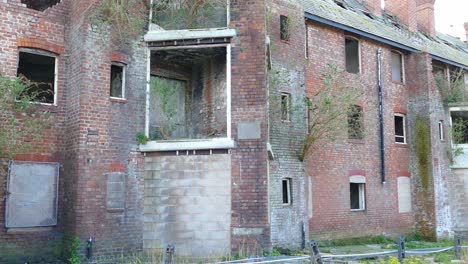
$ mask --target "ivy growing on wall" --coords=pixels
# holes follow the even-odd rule
[[[425,191],[429,188],[431,178],[431,149],[430,130],[429,119],[418,116],[415,122],[415,151],[416,155],[417,163],[421,185]]]

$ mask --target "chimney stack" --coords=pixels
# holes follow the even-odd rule
[[[381,0],[362,0],[363,3],[367,8],[370,12],[376,16],[381,17],[382,15]]]
[[[435,30],[434,6],[435,0],[417,0],[417,13],[416,11],[417,23],[418,29],[425,32],[431,36],[435,36],[436,33]]]
[[[403,24],[407,27],[410,31],[415,32],[417,31],[417,26],[416,11],[417,9],[416,0],[385,0],[385,10],[392,15],[396,16],[400,21]]]
[[[464,24],[465,34],[465,38],[466,36],[465,42],[468,43],[468,22],[465,22]]]

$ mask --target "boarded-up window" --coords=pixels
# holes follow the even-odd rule
[[[57,196],[59,172],[59,163],[41,163],[13,161],[10,163],[7,190],[6,217],[6,228],[13,228],[50,226],[57,225]]]
[[[408,177],[398,177],[398,205],[399,213],[411,212],[411,189],[410,178]]]
[[[114,172],[107,175],[107,210],[125,210],[125,173],[118,172]]]
[[[346,66],[346,71],[350,73],[359,73],[360,71],[359,47],[359,43],[356,39],[352,38],[345,38],[345,46]]]
[[[401,82],[403,82],[403,57],[400,53],[393,51],[391,52],[392,72],[392,81]]]

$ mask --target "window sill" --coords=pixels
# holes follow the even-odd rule
[[[406,84],[407,83],[403,82],[391,80],[391,83],[402,86],[405,86]]]
[[[110,97],[110,101],[112,102],[119,103],[126,103],[127,101],[128,100],[124,98]]]
[[[364,212],[367,210],[365,209],[352,209],[349,211],[354,212]]]
[[[210,29],[205,29],[183,30],[167,30],[169,31],[154,30],[148,31],[144,37],[144,41],[148,42],[171,41],[176,40],[191,39],[214,38],[228,38],[235,37],[236,33],[235,29],[223,28],[212,28]]]
[[[235,143],[232,139],[224,138],[218,138],[220,139],[192,140],[187,139],[183,141],[150,141],[144,145],[140,144],[139,148],[141,152],[149,152],[166,151],[189,150],[217,149],[230,149],[235,147]]]
[[[394,145],[395,147],[404,148],[409,148],[409,145],[406,143],[401,143],[395,142]]]

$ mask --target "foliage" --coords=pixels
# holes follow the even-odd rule
[[[2,125],[0,127],[0,157],[10,158],[19,153],[25,153],[31,149],[34,141],[40,140],[44,129],[50,125],[50,112],[41,110],[40,106],[35,103],[30,103],[36,101],[41,95],[39,90],[35,88],[40,84],[31,82],[24,77],[10,78],[0,76],[0,108],[0,117]]]
[[[148,16],[150,8],[146,0],[101,0],[98,5],[95,12],[90,17],[91,23],[98,32],[106,32],[110,30],[111,41],[117,44],[128,43],[129,41],[134,40],[143,34],[148,21]]]
[[[442,96],[443,102],[445,106],[451,103],[455,103],[459,102],[464,101],[465,94],[464,73],[465,72],[461,69],[450,72],[450,80],[448,80],[444,74],[440,73],[435,74],[434,78],[437,86]]]
[[[447,152],[450,159],[451,165],[454,165],[456,157],[464,154],[463,148],[458,145],[467,142],[465,137],[468,133],[468,120],[460,117],[454,117],[452,120],[452,125],[449,130],[449,137],[451,140],[452,144],[446,144],[449,149]]]
[[[149,140],[149,139],[144,133],[140,132],[138,133],[137,133],[136,137],[136,141],[140,144],[146,144]]]
[[[153,20],[152,22],[167,30],[182,29],[208,28],[221,27],[225,27],[227,15],[226,13],[227,1],[225,0],[162,0],[156,2],[153,6]]]
[[[65,242],[65,248],[67,252],[68,258],[69,256],[68,260],[70,264],[82,264],[79,252],[80,251],[81,243],[80,239],[77,237],[72,237],[68,236],[64,238]]]
[[[431,157],[430,132],[429,121],[425,118],[418,116],[415,123],[415,150],[416,154],[417,162],[421,184],[424,190],[428,189],[430,183],[431,171]]]
[[[174,119],[175,119],[177,112],[176,92],[177,90],[172,80],[160,77],[153,77],[151,80],[151,93],[155,97],[151,100],[156,100],[158,108],[160,109],[156,109],[162,112],[160,117],[158,130],[155,133],[159,139],[168,140],[176,129],[177,125]]]
[[[346,121],[350,114],[348,109],[357,109],[349,107],[353,105],[359,100],[363,93],[360,84],[349,80],[345,84],[341,81],[345,78],[344,71],[333,65],[329,65],[328,70],[323,76],[323,85],[320,86],[312,97],[304,101],[309,112],[308,131],[303,146],[302,150],[299,156],[300,160],[303,160],[311,147],[318,141],[322,139],[329,139],[333,140],[344,131],[348,131],[348,124]],[[352,113],[351,116],[357,116]],[[357,117],[362,119],[362,116]],[[361,123],[361,121],[356,122]],[[363,137],[363,135],[358,136]]]
[[[389,243],[389,242],[388,238],[383,235],[379,235],[377,236],[369,236],[353,238],[334,240],[330,241],[330,245],[335,246],[345,246],[355,245],[376,244],[385,244]]]

